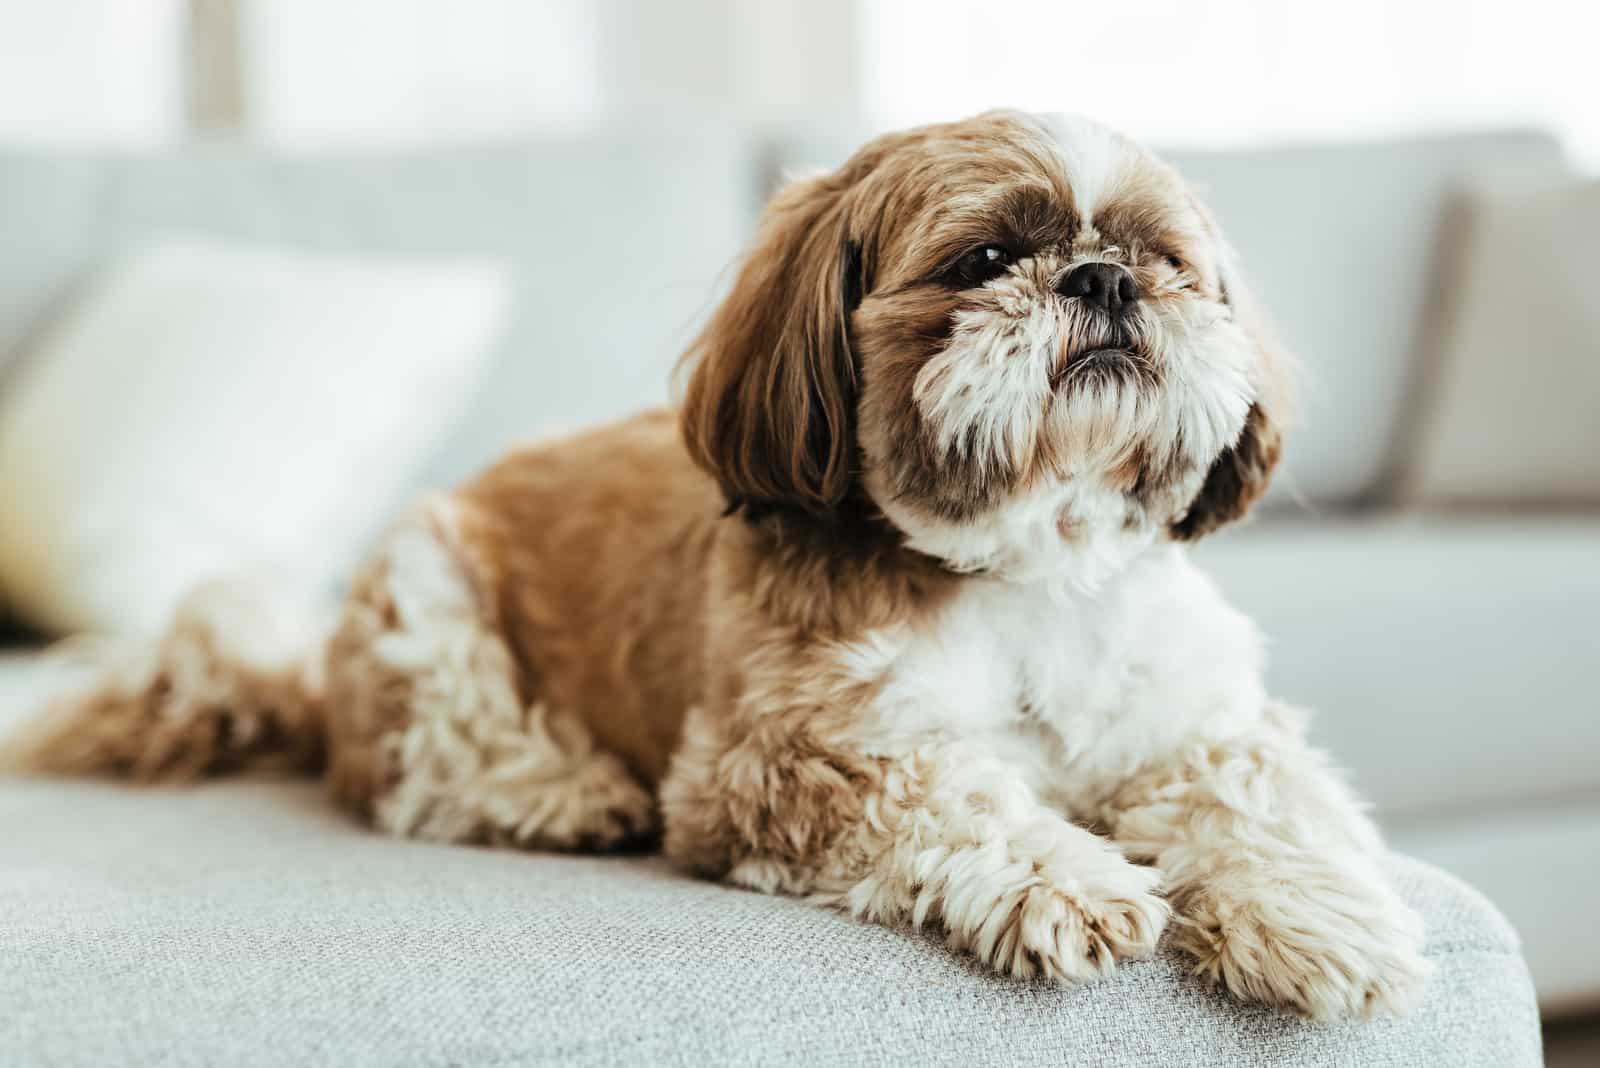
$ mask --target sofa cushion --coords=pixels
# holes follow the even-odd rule
[[[1391,847],[1435,865],[1468,882],[1499,908],[1517,931],[1542,1011],[1547,1015],[1593,1014],[1600,1005],[1600,959],[1589,927],[1575,934],[1571,917],[1593,913],[1596,886],[1600,884],[1600,795],[1591,792],[1532,803],[1467,810],[1443,810],[1390,819],[1384,831]]]
[[[8,633],[18,640],[0,648],[0,738],[37,712],[42,703],[90,676],[93,670],[86,660],[72,658],[64,649],[58,654],[42,647],[18,624]]]
[[[577,858],[429,845],[371,835],[332,811],[315,785],[239,783],[144,791],[100,785],[0,781],[0,1049],[51,1065],[482,1064],[506,1065],[917,1064],[1449,1065],[1503,1068],[1540,1063],[1534,996],[1510,928],[1476,892],[1430,868],[1398,857],[1389,866],[1405,897],[1426,915],[1435,974],[1422,1005],[1406,1019],[1321,1027],[1212,993],[1174,956],[1126,964],[1105,981],[1077,990],[997,979],[925,936],[864,925],[801,903],[689,880],[655,858]]]
[[[1390,449],[1409,412],[1413,361],[1446,195],[1467,177],[1484,173],[1551,174],[1566,170],[1559,142],[1545,132],[1502,130],[1375,141],[1217,150],[1176,149],[1162,153],[1180,169],[1214,210],[1242,262],[1244,274],[1269,313],[1279,335],[1300,361],[1298,419],[1269,499],[1345,503],[1378,493],[1394,462]],[[779,140],[769,179],[840,163],[864,133],[796,127]]]
[[[491,264],[308,251],[171,233],[100,267],[73,306],[30,351],[0,403],[0,498],[27,506],[0,510],[0,595],[33,624],[58,631],[152,632],[165,625],[178,599],[203,578],[248,567],[282,575],[307,592],[333,588],[355,564],[460,415],[503,319],[503,279]]]
[[[1239,250],[1247,278],[1301,364],[1296,433],[1289,439],[1282,474],[1274,488],[1279,501],[1298,496],[1321,502],[1360,500],[1381,493],[1396,461],[1393,450],[1415,402],[1417,346],[1432,283],[1448,197],[1463,181],[1488,173],[1563,173],[1565,166],[1559,141],[1544,132],[1509,130],[1417,137],[1396,140],[1219,151],[1183,150],[1168,154],[1218,215],[1224,231]]]
[[[1477,182],[1460,198],[1442,300],[1425,352],[1428,387],[1412,433],[1404,488],[1412,502],[1448,505],[1600,505],[1600,419],[1595,419],[1595,404],[1600,395],[1600,304],[1594,300],[1592,274],[1600,255],[1600,180]]]
[[[1255,620],[1269,642],[1269,685],[1279,696],[1313,710],[1312,734],[1352,771],[1358,790],[1377,804],[1383,820],[1594,792],[1600,731],[1594,676],[1600,648],[1600,516],[1437,518],[1406,517],[1262,523],[1222,534],[1199,546],[1194,558],[1215,577],[1232,601]]]

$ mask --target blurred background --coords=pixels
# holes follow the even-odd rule
[[[1129,131],[1168,154],[1209,199],[1302,367],[1302,415],[1278,486],[1259,520],[1198,552],[1272,640],[1275,690],[1317,710],[1316,732],[1373,801],[1394,845],[1454,871],[1491,897],[1520,929],[1545,1013],[1572,1020],[1600,1010],[1600,719],[1600,305],[1591,292],[1600,246],[1600,84],[1592,56],[1600,9],[1565,2],[1184,0],[928,2],[924,0],[0,0],[0,591],[11,646],[0,662],[0,716],[24,709],[50,680],[34,648],[60,633],[149,629],[196,576],[240,564],[274,569],[311,590],[334,587],[376,529],[409,494],[458,478],[519,438],[665,401],[670,364],[711,305],[767,194],[786,174],[835,164],[872,131],[1002,106],[1083,112]],[[1580,1022],[1557,1032],[1599,1057],[1600,1040]]]

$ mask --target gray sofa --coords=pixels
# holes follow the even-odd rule
[[[1404,1021],[1321,1029],[1207,994],[1170,958],[1132,966],[1089,990],[1066,992],[987,979],[922,938],[859,927],[797,905],[696,884],[648,860],[572,860],[420,847],[357,833],[306,788],[233,784],[147,794],[87,784],[0,784],[0,1048],[37,1063],[704,1063],[722,1060],[811,1063],[1534,1064],[1538,1056],[1533,987],[1547,1009],[1600,1002],[1600,940],[1564,919],[1588,914],[1600,865],[1600,721],[1590,678],[1600,647],[1600,512],[1424,508],[1397,488],[1426,384],[1415,365],[1437,280],[1431,267],[1445,197],[1466,176],[1492,171],[1560,173],[1560,151],[1539,133],[1509,131],[1380,144],[1179,155],[1179,164],[1205,188],[1283,332],[1307,364],[1303,427],[1291,446],[1284,480],[1259,522],[1201,546],[1200,556],[1271,639],[1275,690],[1319,712],[1315,733],[1352,771],[1397,849],[1439,866],[1396,859],[1396,876],[1427,918],[1438,976],[1421,1011]],[[776,173],[835,160],[856,135],[847,131],[752,132],[713,126],[407,152],[280,157],[218,144],[151,158],[0,149],[0,352],[24,335],[52,302],[111,249],[174,228],[335,249],[491,253],[515,268],[516,315],[471,418],[415,479],[418,486],[454,480],[524,433],[600,419],[665,399],[670,363],[707,308]],[[57,680],[33,652],[0,657],[0,730]]]
[[[1229,1001],[1197,981],[1174,955],[1124,965],[1107,979],[1078,991],[997,979],[929,938],[860,924],[797,902],[690,881],[655,858],[557,858],[384,839],[347,823],[311,785],[222,784],[141,792],[106,785],[0,784],[0,1048],[8,1065],[497,1065],[1105,1065],[1513,1068],[1540,1064],[1538,1013],[1514,932],[1490,904],[1454,877],[1398,856],[1390,867],[1405,897],[1428,918],[1427,956],[1437,967],[1423,1004],[1406,1019],[1324,1026]]]

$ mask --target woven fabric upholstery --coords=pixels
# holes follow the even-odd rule
[[[310,784],[233,783],[146,792],[107,785],[0,782],[0,1060],[9,1065],[483,1065],[932,1064],[1496,1066],[1540,1064],[1534,996],[1511,929],[1476,892],[1423,864],[1395,857],[1391,868],[1406,897],[1425,913],[1436,972],[1424,1004],[1406,1020],[1323,1027],[1221,997],[1190,976],[1177,957],[1129,963],[1107,979],[1078,991],[994,978],[924,935],[867,926],[799,903],[691,881],[654,858],[575,858],[436,846],[385,839],[346,822]]]

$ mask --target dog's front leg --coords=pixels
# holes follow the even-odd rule
[[[1258,728],[1222,741],[1196,745],[1139,773],[1118,792],[1101,816],[1129,855],[1157,865],[1176,913],[1174,935],[1179,946],[1198,959],[1200,971],[1241,997],[1286,1006],[1320,1019],[1405,1010],[1420,989],[1430,967],[1421,955],[1421,918],[1398,897],[1378,867],[1383,850],[1376,829],[1323,756],[1303,742],[1303,717],[1291,709],[1274,705]]]
[[[802,894],[878,923],[939,926],[954,947],[972,952],[1001,973],[1079,982],[1105,973],[1117,960],[1151,953],[1167,918],[1166,904],[1156,893],[1157,873],[1127,861],[1112,844],[1042,805],[1013,769],[978,747],[958,742],[930,744],[894,757],[867,754],[815,727],[824,716],[774,716],[735,742],[694,717],[662,794],[669,853],[679,861],[751,888]]]

